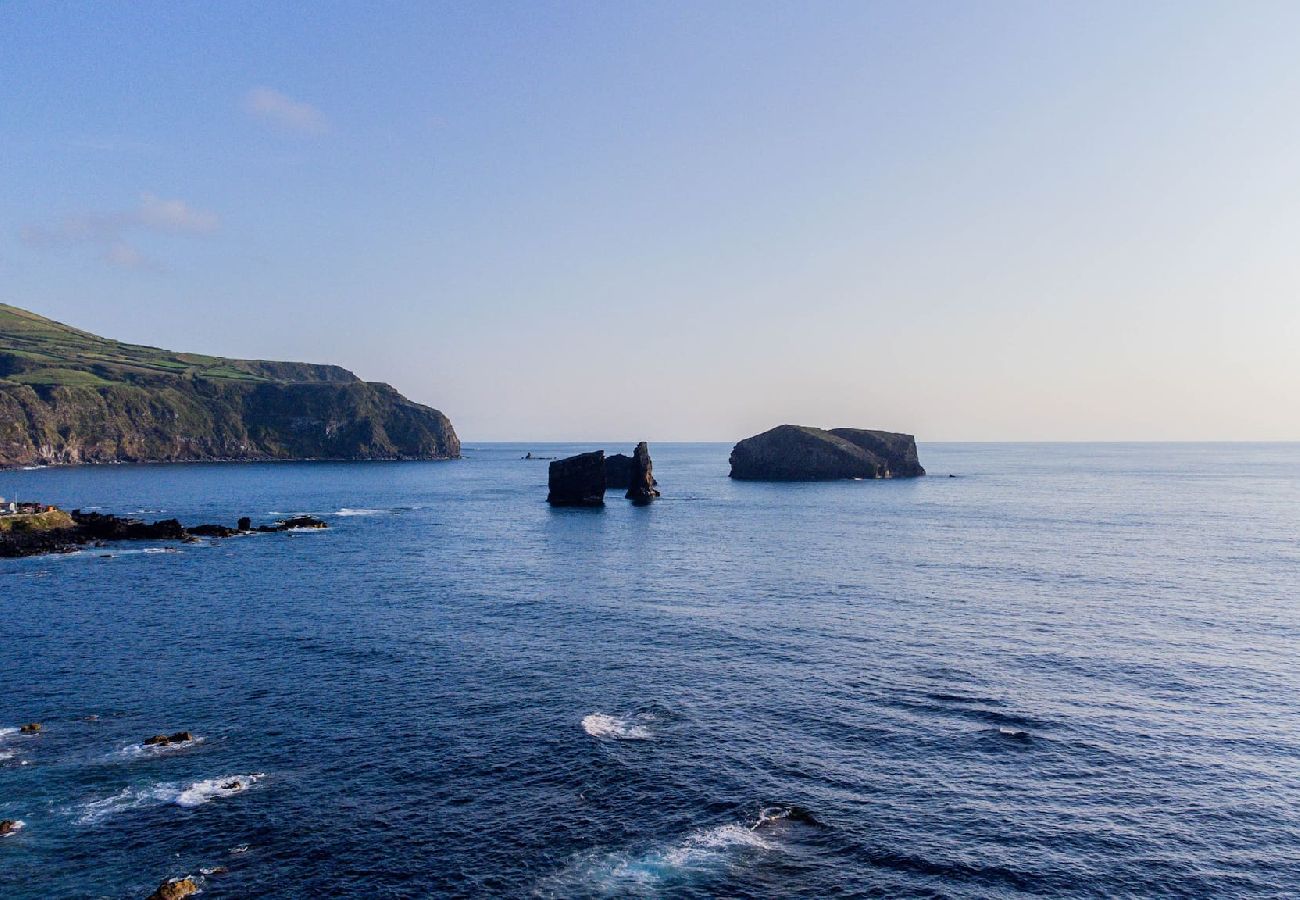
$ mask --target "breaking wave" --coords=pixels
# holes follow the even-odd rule
[[[112,756],[117,759],[128,759],[149,758],[189,749],[204,742],[205,738],[201,736],[195,736],[192,740],[165,744],[147,745],[143,743],[137,743],[128,745],[115,752]]]
[[[388,512],[387,510],[364,508],[348,508],[344,507],[336,511],[333,515],[341,517],[366,516],[382,515]]]
[[[643,725],[601,713],[593,713],[584,717],[581,724],[588,735],[601,739],[624,740],[650,740],[654,735]]]
[[[734,866],[743,865],[780,848],[779,843],[762,827],[775,818],[764,819],[761,815],[759,821],[749,825],[734,823],[694,831],[678,842],[652,848],[643,852],[589,852],[578,856],[563,870],[545,882],[539,892],[544,896],[569,896],[573,894],[623,895],[653,894],[698,877],[719,873]],[[765,810],[763,814],[777,815],[775,810]]]
[[[128,810],[169,804],[188,808],[198,806],[219,798],[232,796],[246,791],[265,777],[262,772],[244,775],[234,775],[186,783],[162,783],[144,787],[128,787],[106,798],[82,804],[77,822],[83,825],[95,825]]]

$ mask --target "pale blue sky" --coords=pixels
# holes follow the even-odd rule
[[[902,429],[924,439],[1300,439],[1300,3],[868,3],[0,3],[0,299],[109,336],[181,350],[338,363],[448,412],[465,439],[732,440],[781,422]]]

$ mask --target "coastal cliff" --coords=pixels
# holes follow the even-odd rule
[[[225,358],[173,352],[105,339],[0,303],[0,465],[60,464],[194,460],[363,459],[443,459],[459,457],[461,446],[449,419],[437,410],[409,401],[388,384],[365,382],[339,366]]]

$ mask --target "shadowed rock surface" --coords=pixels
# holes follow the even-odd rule
[[[653,469],[647,443],[643,441],[636,446],[632,459],[632,468],[628,490],[625,496],[636,503],[643,504],[648,503],[661,494],[655,487],[656,482],[653,473]]]
[[[593,451],[551,462],[549,466],[549,489],[547,502],[556,506],[603,506],[606,486],[604,451]]]
[[[168,351],[106,339],[0,303],[0,466],[152,461],[302,459],[442,459],[460,457],[460,443],[449,420],[440,411],[409,401],[388,384],[365,382],[339,366],[225,358]]]
[[[730,456],[731,469],[730,477],[741,480],[771,480],[782,481],[912,477],[926,474],[918,459],[913,435],[870,430],[843,428],[828,430],[806,426],[783,425],[737,443]]]
[[[606,489],[626,489],[631,486],[633,469],[633,458],[625,454],[620,453],[610,455],[605,458]]]

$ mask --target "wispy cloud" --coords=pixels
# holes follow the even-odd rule
[[[160,264],[142,255],[129,238],[139,234],[154,234],[192,236],[206,236],[219,228],[219,219],[215,213],[195,208],[179,199],[165,199],[151,193],[144,193],[135,207],[121,211],[70,215],[53,224],[28,226],[21,230],[21,240],[33,247],[50,248],[82,245],[96,248],[103,260],[111,265],[131,269],[160,269]]]
[[[311,104],[295,100],[280,92],[262,85],[249,91],[244,100],[245,111],[254,117],[285,130],[306,134],[321,134],[329,131],[329,122],[321,111]]]

